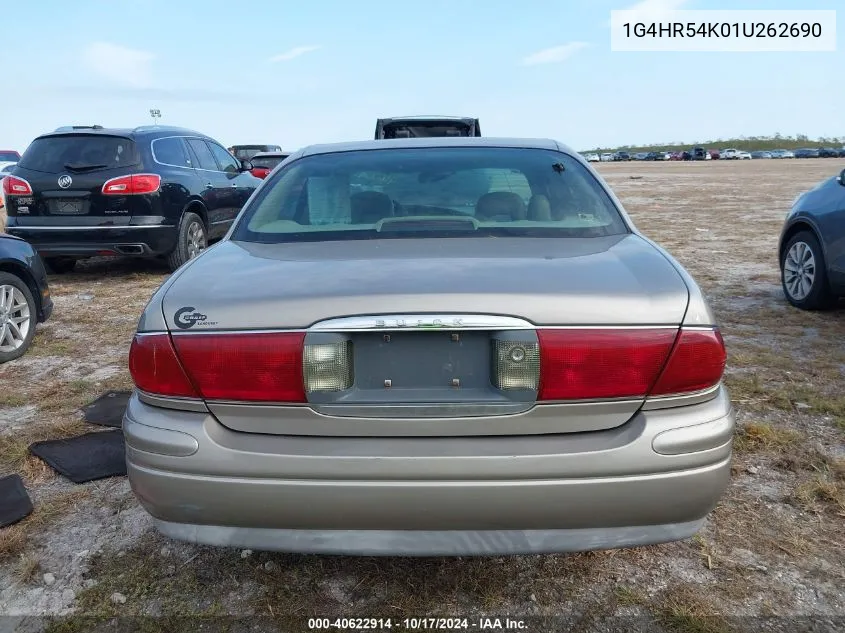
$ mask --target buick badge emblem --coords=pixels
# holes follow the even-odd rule
[[[71,176],[67,175],[63,175],[58,178],[58,186],[63,189],[69,188],[72,184],[72,180]]]

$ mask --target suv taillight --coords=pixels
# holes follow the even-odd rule
[[[111,179],[105,182],[100,193],[104,195],[134,195],[154,193],[159,190],[161,182],[161,177],[156,174],[132,174]]]
[[[718,383],[723,374],[726,356],[723,342],[718,330],[650,329],[582,329],[538,330],[540,357],[538,400],[582,400],[612,398],[636,398],[689,393],[704,390]]]
[[[25,180],[16,176],[7,176],[2,179],[2,189],[4,196],[11,196],[15,195],[22,196],[32,195],[33,191],[30,184]]]

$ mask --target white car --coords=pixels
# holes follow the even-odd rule
[[[738,151],[737,155],[737,159],[744,160],[751,160],[752,158],[751,154],[749,152],[745,151]]]
[[[721,159],[730,160],[734,160],[739,158],[740,151],[736,149],[724,149],[720,154]]]
[[[600,161],[603,162],[611,162],[615,159],[613,153],[602,153],[600,157]]]
[[[586,155],[586,160],[589,162],[599,162],[600,158],[598,154],[594,153],[590,153]]]
[[[0,161],[0,173],[7,173],[11,171],[17,163],[16,161]]]

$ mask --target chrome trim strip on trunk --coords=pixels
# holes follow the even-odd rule
[[[375,315],[333,318],[316,323],[310,327],[308,331],[338,331],[409,330],[454,329],[469,330],[473,329],[492,330],[535,329],[535,325],[521,318],[505,316],[477,314],[455,314],[435,313],[433,314],[415,314]]]

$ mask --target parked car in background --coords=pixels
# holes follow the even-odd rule
[[[266,178],[273,169],[290,155],[290,152],[268,152],[254,155],[251,160],[253,167],[251,171],[252,175],[258,178],[262,179]]]
[[[649,154],[646,152],[637,152],[639,153],[635,153],[632,157],[633,160],[641,161],[645,161],[647,159]]]
[[[191,130],[162,126],[144,126],[131,129],[82,129],[44,134],[35,139],[2,185],[8,214],[8,232],[29,241],[41,254],[49,268],[58,273],[71,271],[79,259],[102,255],[117,255],[165,258],[173,271],[225,234],[242,207],[261,181],[248,173],[252,166],[248,161],[238,161],[224,147],[211,138]]]
[[[128,479],[158,530],[169,537],[214,545],[262,550],[365,555],[504,555],[629,547],[690,538],[698,531],[730,483],[734,414],[722,380],[726,355],[721,334],[701,290],[678,262],[637,230],[598,174],[572,151],[552,140],[463,138],[440,144],[431,139],[377,140],[310,147],[297,152],[265,181],[225,238],[155,292],[144,310],[128,358],[136,388],[123,419]]]
[[[832,306],[838,297],[845,296],[845,169],[838,176],[825,180],[812,189],[798,196],[786,218],[779,241],[779,256],[782,284],[787,300],[796,307],[807,310],[817,310]]]
[[[35,333],[36,325],[49,319],[53,308],[45,268],[37,252],[25,241],[7,234],[0,232],[0,364],[16,359],[23,355],[31,345]]]
[[[614,160],[619,161],[628,161],[633,160],[629,152],[623,150],[621,151],[617,151],[614,155]]]
[[[659,152],[660,156],[660,160],[662,160],[667,161],[672,159],[672,153],[667,151],[662,151],[664,152]]]
[[[839,149],[838,152],[839,157],[845,157],[845,147],[843,147]]]
[[[705,160],[708,156],[706,150],[702,147],[695,147],[689,152],[692,160]]]
[[[600,157],[601,162],[610,162],[615,160],[615,156],[613,153],[605,152],[607,153],[602,153]]]
[[[795,158],[819,158],[819,150],[812,148],[802,148],[794,151]]]
[[[17,163],[20,159],[20,153],[15,150],[0,150],[0,163]]]
[[[713,160],[717,160],[721,158],[721,154],[719,150],[717,149],[710,149],[712,150],[707,150],[709,157]]]
[[[250,160],[255,155],[260,153],[275,152],[281,152],[282,150],[280,146],[276,145],[254,145],[236,145],[227,149],[237,160]]]
[[[600,158],[598,154],[596,153],[588,153],[586,156],[586,160],[589,162],[599,162]]]
[[[739,158],[739,150],[732,148],[728,148],[721,151],[720,154],[721,159],[728,160],[735,160]]]
[[[742,160],[751,160],[752,156],[748,151],[740,150],[737,154],[737,159]]]
[[[461,137],[481,137],[479,118],[469,117],[457,117],[434,115],[426,115],[422,116],[413,116],[378,118],[374,136],[376,140],[399,138]]]
[[[648,152],[646,155],[645,160],[650,161],[664,160],[663,159],[662,152],[651,151],[653,152]]]
[[[831,147],[825,147],[818,150],[818,157],[823,158],[834,158],[839,157],[839,150]]]
[[[755,151],[750,153],[752,159],[769,159],[773,158],[772,153],[768,151],[764,151]]]

